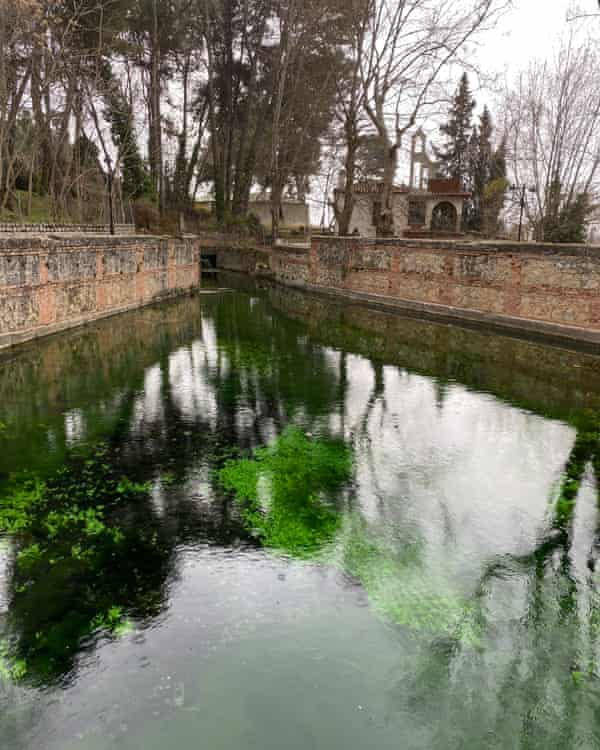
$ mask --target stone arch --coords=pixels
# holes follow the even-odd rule
[[[433,209],[431,223],[431,229],[433,232],[446,233],[454,233],[458,232],[458,213],[456,207],[448,201],[444,201],[437,204]]]

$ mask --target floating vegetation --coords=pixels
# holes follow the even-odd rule
[[[449,583],[441,573],[437,576],[426,570],[420,559],[419,544],[407,543],[399,547],[371,539],[365,520],[355,514],[349,517],[339,541],[333,563],[358,580],[367,592],[371,604],[382,617],[391,623],[421,632],[452,639],[465,645],[480,646],[481,630],[477,621],[477,609],[471,602],[452,591]]]
[[[560,493],[556,503],[555,528],[565,528],[572,520],[582,482],[588,465],[597,461],[597,457],[600,453],[600,417],[592,414],[581,426],[578,430],[576,440],[565,469],[560,489]]]
[[[352,469],[350,449],[342,443],[312,440],[299,430],[290,427],[273,445],[257,450],[251,459],[229,460],[220,473],[220,481],[226,489],[233,492],[243,507],[245,521],[265,546],[291,555],[297,558],[318,560],[338,567],[359,581],[367,592],[374,608],[390,622],[413,629],[455,638],[471,645],[479,644],[479,632],[472,609],[466,601],[450,592],[445,581],[432,579],[421,567],[414,545],[396,550],[370,540],[366,522],[357,514],[341,514],[332,501],[350,478]]]
[[[161,482],[164,487],[172,487],[178,483],[178,478],[175,473],[170,471],[165,471],[161,476]]]
[[[350,450],[343,442],[310,439],[297,428],[288,428],[273,445],[257,450],[251,459],[229,460],[219,474],[220,480],[225,489],[233,492],[244,509],[244,520],[264,545],[297,557],[311,558],[334,538],[341,524],[341,516],[331,502],[351,477],[352,465]]]
[[[42,680],[60,677],[68,672],[82,640],[100,634],[117,637],[133,630],[131,615],[159,612],[162,598],[160,594],[170,550],[163,541],[159,523],[155,522],[148,504],[151,483],[135,481],[118,468],[118,462],[107,445],[102,444],[89,451],[72,453],[65,465],[44,481],[35,475],[12,476],[0,497],[0,530],[13,538],[15,552],[11,575],[11,613],[0,654],[0,673],[4,678]]]

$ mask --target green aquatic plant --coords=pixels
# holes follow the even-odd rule
[[[341,516],[331,502],[351,477],[352,465],[350,450],[343,442],[311,439],[298,429],[293,427],[287,429],[272,445],[256,450],[252,458],[228,461],[219,473],[220,482],[226,490],[233,492],[244,510],[244,520],[265,546],[299,557],[312,557],[328,542],[333,539],[341,523]]]
[[[571,522],[576,506],[578,497],[588,464],[594,464],[596,457],[600,452],[600,416],[591,414],[581,425],[578,429],[575,443],[564,471],[559,493],[555,508],[555,519],[554,524],[556,528],[564,528]],[[596,478],[599,483],[600,478]]]
[[[133,631],[133,624],[126,616],[122,607],[118,606],[111,606],[106,612],[102,612],[95,616],[90,625],[91,632],[98,631],[102,631],[110,633],[118,637],[125,635]]]
[[[406,543],[398,548],[371,538],[366,522],[357,514],[343,514],[323,500],[334,497],[350,478],[352,470],[351,452],[343,443],[312,440],[299,430],[291,427],[269,447],[257,450],[250,459],[229,460],[219,474],[222,485],[234,494],[244,510],[244,520],[265,546],[301,559],[316,560],[337,567],[357,580],[364,587],[375,610],[386,620],[413,630],[449,637],[473,646],[478,644],[480,635],[474,612],[463,598],[452,593],[446,580],[433,577],[420,566],[418,542]]]
[[[22,680],[26,677],[28,670],[27,663],[24,659],[12,658],[10,652],[10,648],[6,640],[0,641],[0,681],[9,682],[18,682]]]
[[[162,473],[160,478],[161,482],[164,487],[172,487],[178,483],[178,479],[175,473],[170,471],[165,471],[167,472]]]
[[[133,629],[130,614],[142,615],[159,612],[162,586],[170,550],[164,543],[161,528],[148,509],[151,484],[128,476],[120,466],[117,455],[104,443],[90,449],[72,453],[66,464],[45,479],[30,475],[13,476],[0,493],[0,530],[9,536],[16,553],[11,571],[11,602],[5,646],[0,656],[0,670],[5,678],[43,680],[59,677],[70,669],[82,641],[101,632],[117,638]]]
[[[479,646],[481,634],[477,620],[475,607],[464,597],[454,592],[449,582],[441,572],[436,575],[425,569],[420,558],[421,546],[418,541],[408,540],[398,545],[372,537],[365,520],[356,514],[348,516],[330,562],[360,582],[367,593],[372,606],[387,621],[414,631],[445,637],[469,646]]]

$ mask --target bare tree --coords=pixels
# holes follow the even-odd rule
[[[0,0],[0,211],[6,207],[11,197],[11,189],[15,164],[18,155],[16,145],[17,141],[16,134],[19,119],[24,114],[27,90],[30,85],[32,72],[31,53],[35,40],[36,29],[41,9],[36,0]]]
[[[579,195],[598,196],[600,188],[600,54],[595,42],[571,30],[551,60],[533,62],[508,91],[506,96],[508,164],[516,183],[534,188],[534,199],[527,208],[528,218],[538,239],[543,239],[543,226],[550,213],[572,205]]]
[[[600,18],[600,0],[586,0],[586,5],[582,7],[580,3],[574,3],[573,7],[570,8],[567,19],[570,22],[576,21],[581,19],[596,18]]]
[[[296,63],[302,44],[302,35],[299,28],[302,21],[302,10],[300,0],[287,0],[280,9],[279,25],[280,29],[280,38],[278,48],[278,53],[275,60],[275,72],[272,105],[271,158],[271,199],[272,231],[273,239],[277,240],[279,235],[281,208],[285,179],[282,173],[280,156],[283,103],[290,70]]]
[[[363,66],[367,31],[369,20],[369,4],[359,0],[354,11],[354,20],[350,28],[346,46],[348,59],[347,69],[344,76],[339,79],[337,87],[338,115],[341,125],[345,150],[343,176],[343,185],[340,192],[335,195],[332,205],[339,234],[343,236],[349,234],[351,221],[356,201],[354,193],[357,169],[357,159],[364,131],[364,99],[365,91],[362,84],[361,71]]]
[[[394,233],[393,204],[393,185],[397,169],[398,154],[404,136],[415,124],[418,117],[426,115],[428,108],[444,95],[439,88],[442,73],[461,55],[468,41],[494,24],[500,13],[510,6],[510,0],[369,0],[369,18],[367,32],[367,52],[363,57],[361,71],[366,111],[380,141],[384,163],[383,189],[378,227],[378,234],[387,235]]]

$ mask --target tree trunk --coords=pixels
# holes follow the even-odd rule
[[[150,135],[150,163],[154,189],[157,195],[159,211],[162,215],[164,208],[164,186],[161,121],[161,56],[159,26],[158,0],[153,0],[153,26],[151,47],[150,84],[149,100],[151,112]]]
[[[385,143],[384,154],[385,152],[383,183],[381,209],[376,227],[377,235],[383,237],[387,237],[394,236],[394,215],[393,211],[394,191],[394,184],[397,167],[398,151],[398,145],[390,143],[389,140]]]
[[[356,158],[359,145],[360,144],[357,125],[355,115],[349,114],[346,120],[344,127],[346,138],[345,179],[342,208],[340,209],[336,200],[334,204],[334,210],[338,227],[338,233],[342,236],[346,236],[350,234],[351,228],[351,222],[354,211],[356,201],[355,200],[354,188],[356,179]]]
[[[291,54],[290,45],[292,18],[296,9],[295,0],[290,0],[286,17],[282,20],[281,38],[278,65],[278,73],[276,77],[276,87],[274,95],[271,154],[271,198],[272,232],[274,242],[278,239],[279,233],[282,197],[283,193],[283,181],[280,168],[281,122],[284,95],[286,86]]]
[[[272,233],[273,242],[275,243],[278,240],[280,233],[283,189],[280,183],[272,185],[271,198]]]
[[[224,17],[225,66],[223,78],[224,88],[224,104],[222,116],[223,138],[223,188],[225,207],[226,212],[231,209],[232,184],[232,165],[234,121],[234,109],[235,105],[233,88],[234,74],[233,30],[233,13],[232,0],[225,0]]]
[[[239,128],[239,141],[235,166],[235,175],[232,205],[232,215],[245,215],[248,211],[248,207],[256,157],[256,151],[260,126],[264,113],[254,109],[254,118],[251,117],[252,105],[256,97],[256,88],[258,64],[258,53],[254,52],[251,63],[246,97],[247,102]],[[258,38],[262,39],[264,31],[264,22],[258,34]],[[250,127],[253,119],[255,120],[253,129]]]

